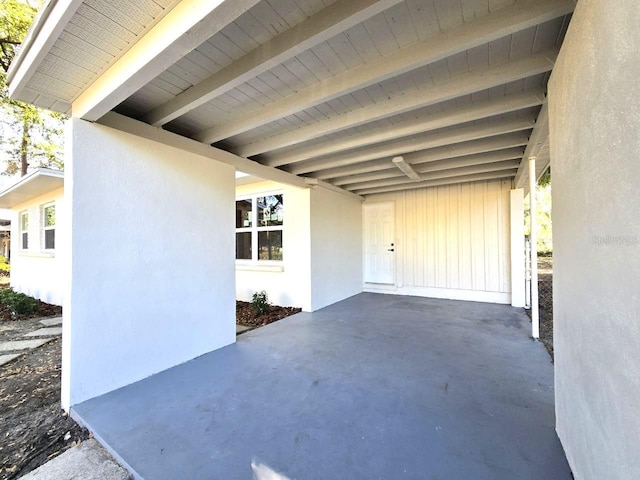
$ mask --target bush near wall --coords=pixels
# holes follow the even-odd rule
[[[38,300],[25,294],[17,292],[10,288],[0,289],[0,303],[10,309],[14,315],[30,315],[36,312],[38,305]]]

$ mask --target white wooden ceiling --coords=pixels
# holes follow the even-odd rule
[[[576,2],[566,0],[261,0],[117,105],[114,111],[293,174],[320,179],[360,195],[493,178],[515,178],[525,153],[549,157],[541,124],[533,146],[529,140],[545,98],[547,82]],[[146,30],[179,1],[84,0],[28,85],[31,101],[55,110],[69,105]],[[403,156],[421,178],[413,181],[391,163],[394,156]]]

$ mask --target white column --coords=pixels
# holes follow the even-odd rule
[[[510,250],[511,254],[511,305],[514,307],[525,307],[525,260],[524,215],[524,189],[514,189],[510,191],[510,218],[511,246]]]
[[[64,298],[62,384],[62,405],[66,409],[78,403],[134,382],[229,344],[235,342],[234,170],[232,166],[103,126],[73,118],[68,129],[65,163],[65,223],[68,235],[65,247],[66,287]]]
[[[531,253],[531,307],[532,329],[532,336],[535,340],[539,338],[539,309],[538,286],[537,248],[537,225],[535,220],[536,204],[536,157],[529,157],[529,175],[530,197],[530,231]]]

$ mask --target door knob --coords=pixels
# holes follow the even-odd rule
[[[394,252],[394,249],[392,248],[390,249],[389,249],[386,251]]]

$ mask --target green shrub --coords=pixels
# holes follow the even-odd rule
[[[260,315],[268,312],[270,304],[268,298],[266,291],[262,290],[264,291],[254,293],[252,297],[252,307],[256,315]]]
[[[22,293],[16,292],[12,289],[8,288],[9,289],[0,289],[0,302],[9,308],[14,315],[30,315],[36,312],[38,305],[38,301],[32,297]]]

